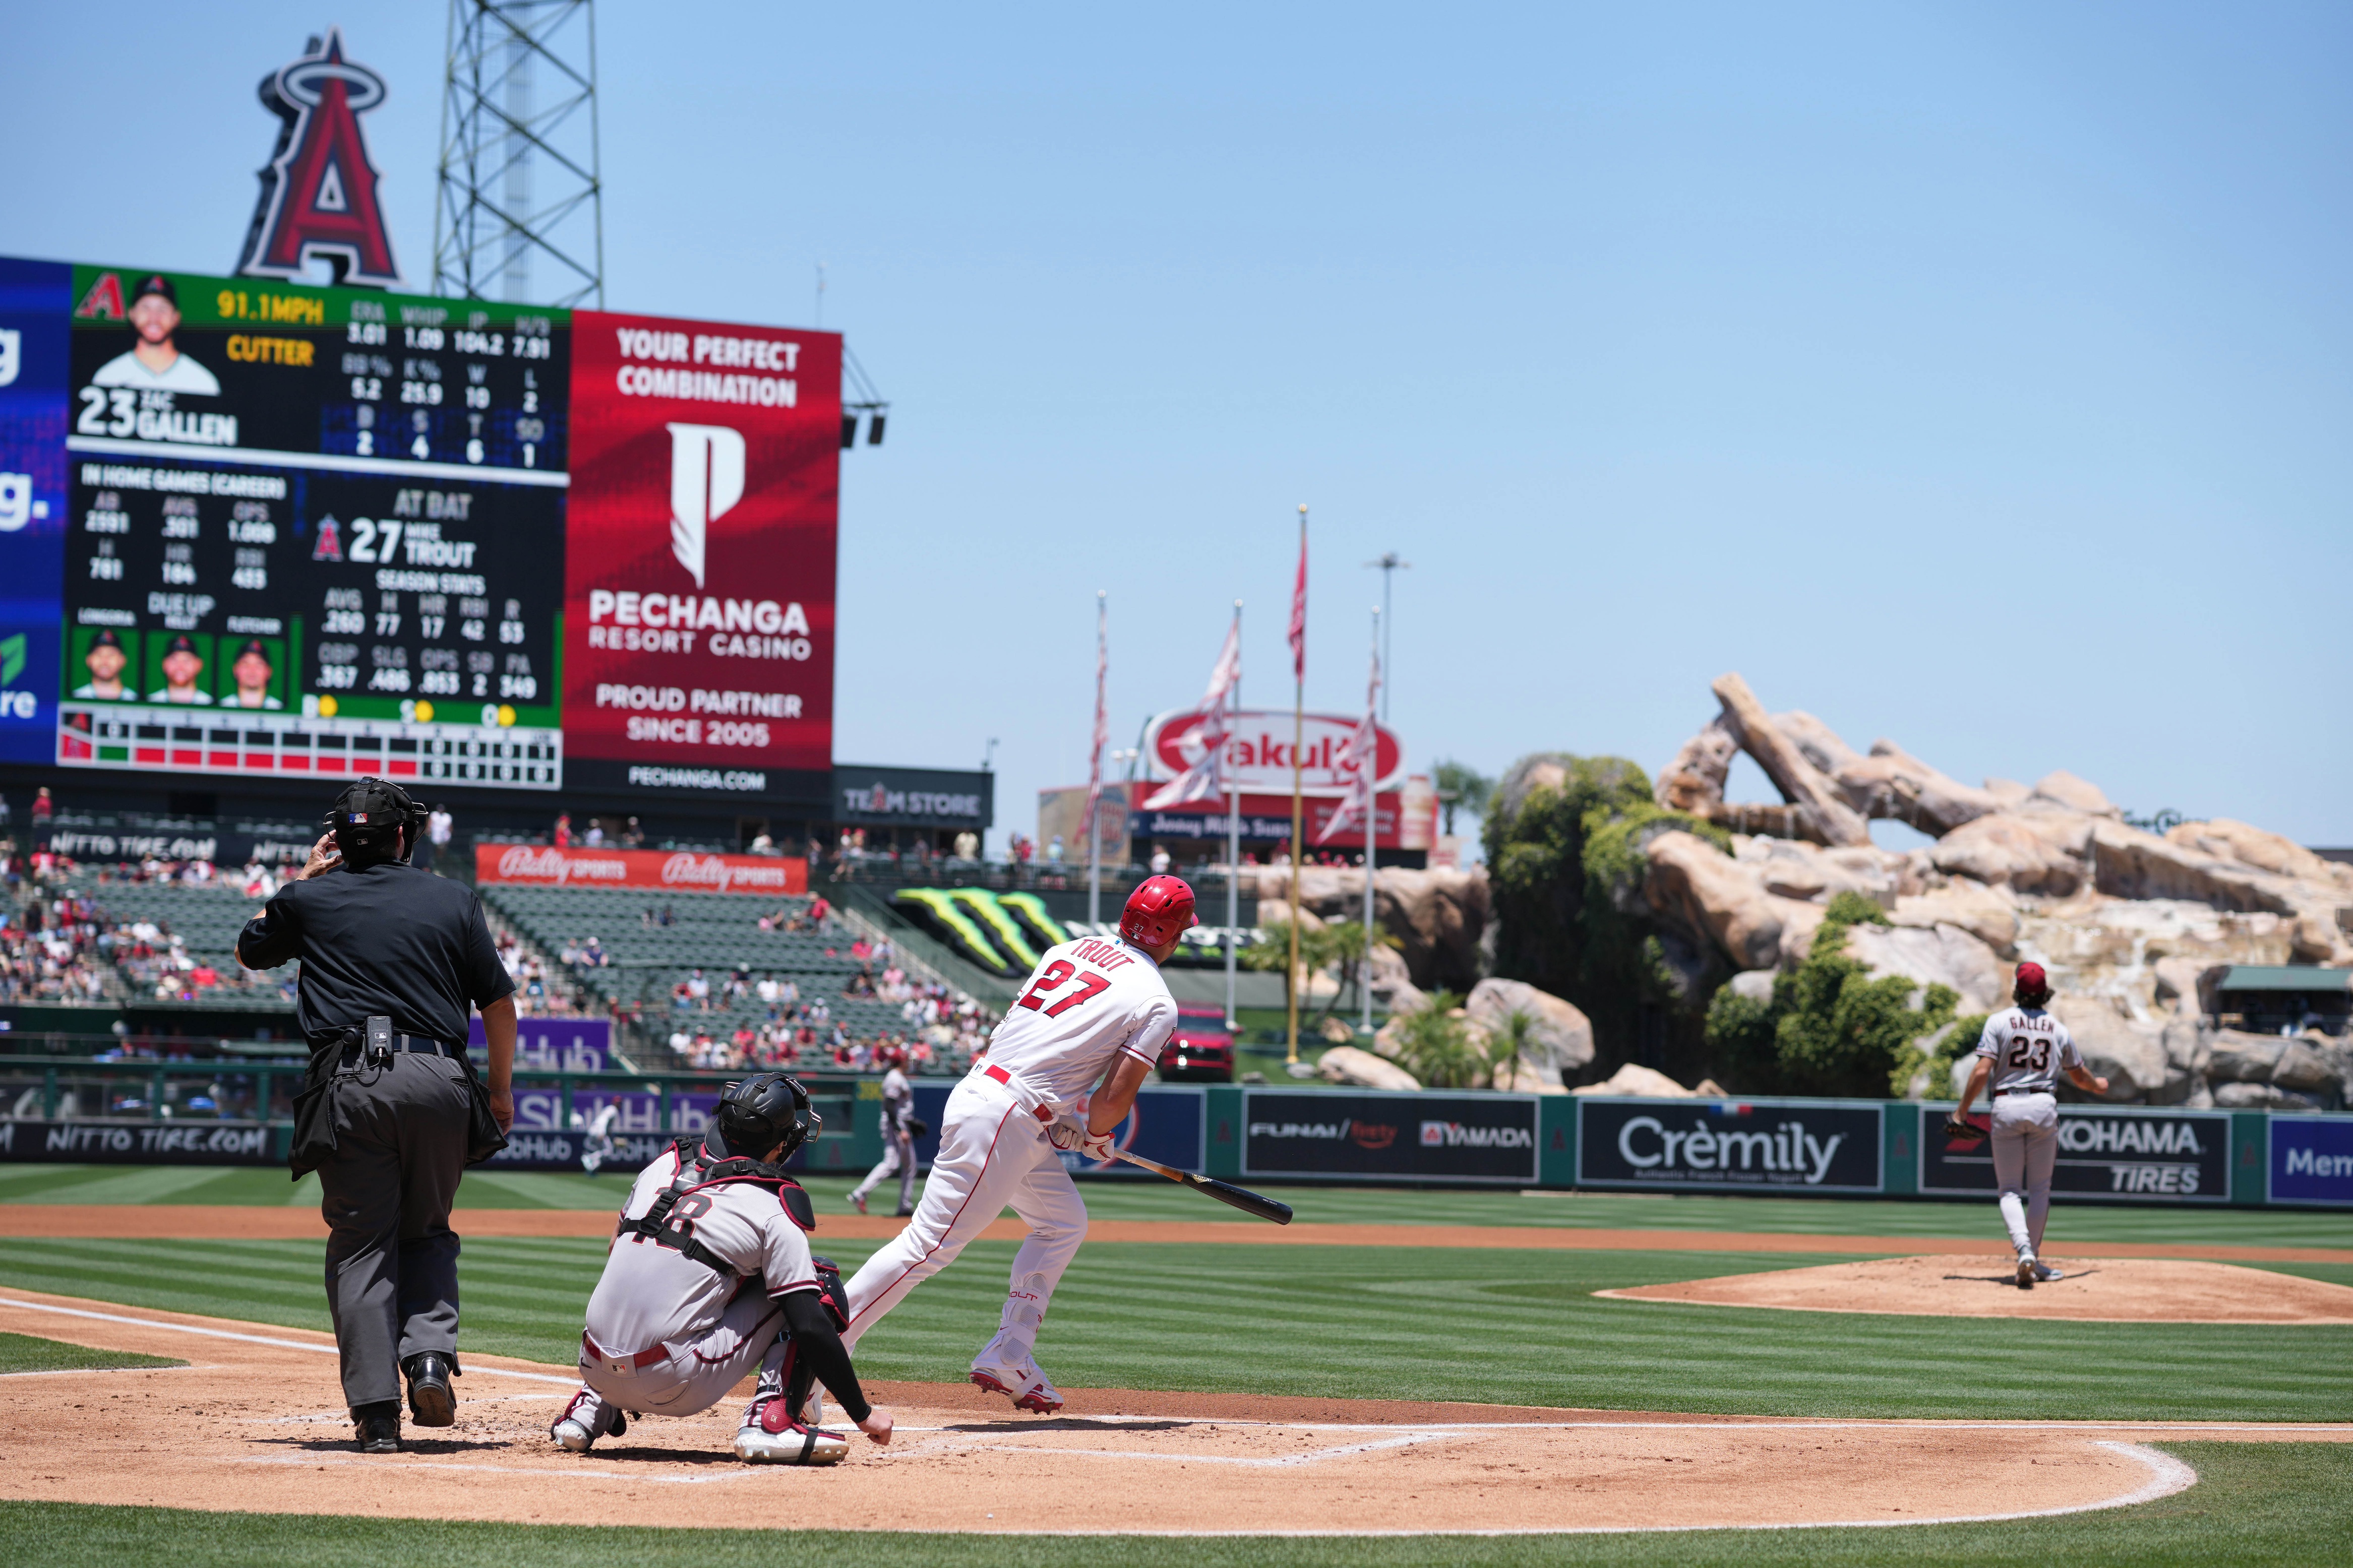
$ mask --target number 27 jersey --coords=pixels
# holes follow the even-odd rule
[[[1116,1057],[1124,1053],[1152,1066],[1176,1024],[1176,1007],[1158,968],[1148,955],[1121,940],[1084,938],[1050,948],[992,1035],[985,1061],[1015,1075],[1057,1114],[1067,1114],[1095,1087]]]
[[[2052,1092],[2061,1071],[2085,1065],[2067,1028],[2042,1008],[2013,1007],[1989,1016],[1975,1054],[1992,1061],[1988,1088],[1994,1092]]]

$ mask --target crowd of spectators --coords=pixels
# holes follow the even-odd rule
[[[501,930],[494,939],[501,961],[517,984],[513,998],[519,1016],[574,1016],[580,1011],[569,988],[553,984],[538,954],[525,950],[513,932]],[[577,949],[559,962],[576,963]]]

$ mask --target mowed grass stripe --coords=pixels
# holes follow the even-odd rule
[[[770,1568],[782,1557],[854,1562],[861,1568],[925,1568],[947,1560],[964,1568],[1063,1568],[1075,1561],[1153,1568],[1412,1568],[1436,1562],[1482,1568],[1881,1568],[1892,1564],[1983,1564],[1987,1568],[2200,1568],[2215,1563],[2294,1564],[2341,1562],[2353,1533],[2353,1444],[2187,1442],[2162,1445],[2198,1471],[2200,1483],[2184,1493],[2133,1508],[1985,1524],[1577,1536],[1350,1538],[944,1536],[897,1532],[798,1531],[786,1504],[776,1531],[714,1531],[671,1527],[593,1527],[244,1513],[0,1501],[0,1537],[17,1542],[16,1555],[47,1568],[377,1568],[385,1563],[432,1564],[436,1568]]]
[[[1084,1247],[1058,1291],[1039,1350],[1047,1372],[1062,1384],[1819,1416],[1985,1416],[2035,1419],[2341,1420],[2353,1414],[2353,1328],[1961,1322],[1936,1318],[1797,1313],[1596,1300],[1592,1290],[1757,1268],[1754,1255],[1463,1250],[1423,1257],[1392,1248],[1267,1248],[1099,1243]],[[0,1284],[317,1330],[327,1325],[316,1243],[0,1243]],[[478,1240],[461,1252],[462,1348],[569,1365],[606,1248],[598,1239]],[[957,1381],[998,1322],[1015,1245],[981,1242],[921,1287],[858,1347],[861,1373],[885,1378]],[[832,1251],[853,1272],[873,1243]]]

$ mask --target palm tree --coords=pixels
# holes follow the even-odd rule
[[[1472,816],[1482,817],[1498,781],[1481,773],[1469,764],[1451,759],[1438,761],[1432,771],[1433,782],[1443,816],[1443,833],[1451,837],[1455,832],[1455,814],[1458,808],[1467,809]]]

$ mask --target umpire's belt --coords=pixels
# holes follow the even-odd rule
[[[444,1056],[454,1058],[462,1058],[465,1053],[465,1047],[427,1037],[403,1034],[396,1034],[391,1037],[393,1051]],[[363,1033],[359,1038],[347,1041],[343,1048],[346,1059],[364,1057],[366,1050],[365,1039]]]
[[[600,1363],[616,1371],[625,1370],[638,1371],[669,1358],[672,1352],[666,1344],[659,1343],[633,1356],[609,1352],[599,1347],[584,1329],[582,1339],[584,1353],[589,1360]]]
[[[1028,1088],[1005,1069],[993,1064],[984,1063],[978,1068],[980,1072],[1012,1089],[1019,1097],[1032,1100],[1031,1112],[1040,1122],[1050,1123],[1056,1119],[1042,1102],[1038,1102]]]

